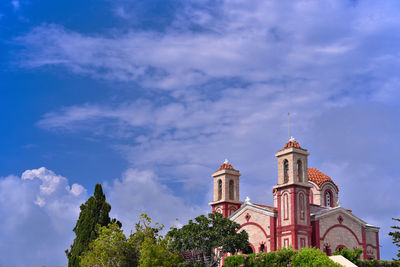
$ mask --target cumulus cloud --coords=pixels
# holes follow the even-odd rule
[[[42,167],[38,169],[27,170],[19,177],[12,175],[0,178],[0,214],[2,218],[0,225],[0,266],[7,266],[14,267],[38,265],[55,266],[65,265],[67,261],[64,252],[72,243],[75,236],[72,230],[78,218],[80,205],[87,200],[88,196],[86,189],[82,185],[76,184],[69,186],[68,179]],[[128,235],[133,228],[141,213],[146,213],[152,217],[154,222],[163,223],[167,227],[181,223],[185,223],[187,219],[205,212],[195,205],[187,205],[183,199],[177,196],[158,180],[160,179],[151,171],[130,169],[124,173],[120,179],[115,179],[112,184],[105,183],[104,190],[108,201],[112,206],[111,216],[115,217],[122,222]]]
[[[79,212],[79,206],[87,197],[86,191],[81,185],[75,184],[70,189],[66,178],[56,174],[52,171],[43,167],[38,169],[26,170],[20,178],[12,175],[0,178],[0,213],[2,217],[0,236],[0,249],[1,253],[0,266],[28,266],[45,264],[51,266],[64,265],[66,261],[64,252],[69,246],[74,238],[72,230],[76,222]]]

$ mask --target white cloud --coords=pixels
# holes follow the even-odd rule
[[[64,252],[72,242],[73,238],[72,230],[78,217],[80,204],[87,198],[86,190],[81,190],[79,194],[72,194],[69,188],[67,179],[43,167],[42,168],[25,171],[21,178],[12,175],[0,178],[0,214],[2,218],[0,225],[0,266],[24,266],[41,265],[52,266],[63,265],[67,262]]]
[[[394,52],[397,41],[389,35],[385,35],[395,43],[384,50],[371,49],[371,46],[379,44],[380,36],[399,24],[392,6],[393,2],[372,9],[368,8],[371,3],[360,3],[356,6],[347,5],[347,1],[323,2],[300,1],[295,4],[289,4],[284,1],[277,2],[265,1],[223,1],[215,11],[190,7],[182,9],[183,14],[178,12],[177,17],[187,19],[179,22],[179,26],[169,28],[165,33],[150,31],[132,31],[107,37],[103,36],[89,36],[68,30],[56,25],[44,25],[36,28],[19,40],[27,49],[23,64],[29,67],[36,67],[48,65],[61,65],[77,73],[104,79],[138,82],[144,86],[173,90],[181,90],[186,87],[207,83],[211,80],[238,77],[250,82],[267,81],[273,79],[301,79],[313,81],[324,79],[323,87],[331,89],[337,79],[344,79],[351,75],[361,75],[371,71],[384,75],[383,70],[373,63],[383,54]],[[200,26],[205,27],[207,31],[194,32],[180,27],[186,23],[191,23],[190,18]],[[359,27],[368,23],[375,25],[374,29]],[[383,12],[386,16],[379,16]]]
[[[0,266],[8,266],[13,267],[38,265],[55,266],[65,265],[67,261],[64,252],[72,243],[75,236],[72,230],[78,218],[80,205],[87,200],[88,196],[86,189],[78,184],[68,185],[68,179],[42,167],[38,169],[26,170],[20,178],[12,175],[0,178],[0,215],[2,219],[0,223]],[[183,223],[188,219],[203,213],[197,206],[187,205],[183,199],[174,195],[166,186],[162,184],[153,172],[130,169],[123,174],[121,179],[115,179],[112,184],[105,184],[104,189],[108,201],[112,206],[111,216],[114,216],[120,220],[128,234],[134,227],[141,213],[148,213],[152,218],[154,222],[164,223],[167,227],[177,223],[174,219],[179,218],[179,222]]]

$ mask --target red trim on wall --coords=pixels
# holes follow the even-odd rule
[[[305,193],[301,192],[299,194],[299,202],[300,218],[301,220],[305,220],[305,209],[306,211],[305,207],[304,198],[305,200],[304,194]]]
[[[376,232],[376,239],[377,253],[377,259],[380,260],[380,253],[379,238],[379,232]]]
[[[317,220],[312,222],[313,228],[313,242],[312,246],[314,246],[319,249],[321,249],[320,246],[320,232],[319,221]]]
[[[276,218],[271,216],[270,219],[270,233],[271,237],[270,242],[270,247],[271,251],[275,251],[276,249]]]
[[[297,193],[295,192],[295,188],[292,188],[291,191],[291,202],[292,206],[291,211],[292,218],[291,223],[296,225],[297,223],[297,218],[296,214],[297,208]]]
[[[366,242],[366,234],[365,227],[363,226],[361,227],[362,235],[363,250],[363,254],[364,260],[367,259],[367,255]]]
[[[286,191],[283,195],[283,218],[284,220],[288,220],[289,218],[289,193],[286,193]]]
[[[334,225],[328,228],[325,233],[320,239],[320,240],[324,240],[329,231],[333,229],[333,228],[340,227],[344,228],[350,231],[356,239],[360,246],[361,244],[362,246],[362,242],[360,242],[360,241],[355,233],[348,227],[344,225],[339,224],[335,224],[337,225]]]

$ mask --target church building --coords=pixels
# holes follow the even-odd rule
[[[248,232],[250,245],[248,249],[250,253],[269,252],[280,248],[292,246],[295,250],[305,247],[315,247],[329,255],[334,251],[344,247],[350,249],[363,248],[362,259],[380,259],[379,244],[379,227],[371,225],[354,215],[352,211],[341,206],[339,200],[339,188],[329,176],[314,168],[308,168],[308,160],[309,152],[300,146],[298,142],[291,138],[282,149],[276,153],[278,168],[277,183],[273,188],[273,194],[274,206],[251,203],[247,196],[245,202],[241,202],[239,197],[241,173],[237,170],[226,160],[213,175],[214,193],[213,200],[210,204],[213,212],[218,212],[241,225],[240,231],[244,230]]]

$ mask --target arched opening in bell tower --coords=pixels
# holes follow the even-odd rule
[[[229,182],[229,198],[230,200],[234,200],[234,182],[235,181],[231,180]]]
[[[222,196],[222,181],[220,180],[218,180],[218,200],[221,200]]]
[[[299,182],[303,182],[303,171],[302,162],[303,161],[299,160],[297,162],[297,181]]]
[[[289,179],[289,163],[287,159],[286,158],[283,162],[283,171],[284,179],[284,183],[287,183]]]

